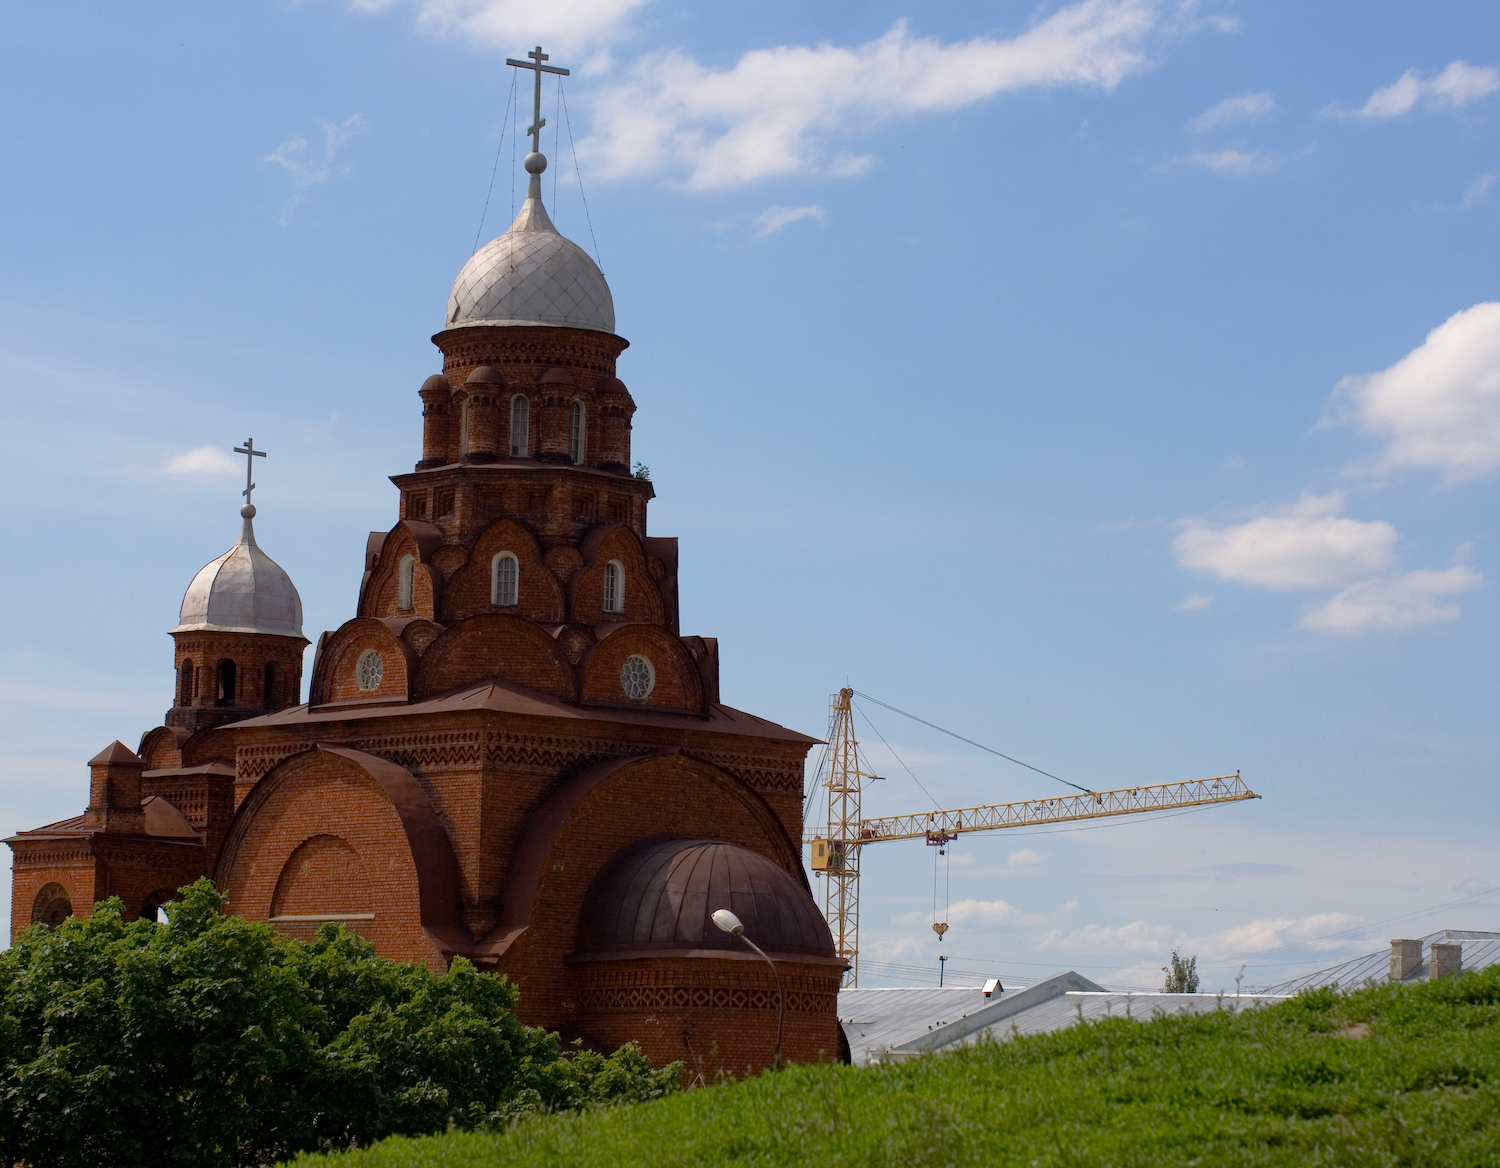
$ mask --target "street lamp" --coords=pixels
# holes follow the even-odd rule
[[[712,914],[712,920],[718,928],[741,939],[769,964],[772,970],[778,994],[778,1021],[773,1059],[773,1069],[780,1069],[785,1000],[781,978],[774,962],[768,955],[745,934],[743,924],[733,912],[727,909],[717,909]]]

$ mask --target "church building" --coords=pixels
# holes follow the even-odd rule
[[[717,640],[678,629],[678,541],[647,533],[653,483],[630,470],[634,400],[616,370],[628,342],[616,333],[612,294],[594,260],[554,228],[540,194],[546,159],[532,148],[527,199],[509,230],[473,255],[455,281],[436,343],[443,366],[421,385],[421,460],[397,476],[399,520],[367,540],[354,617],[319,638],[304,703],[302,605],[290,577],[257,544],[248,482],[239,541],[192,578],[175,629],[174,704],[134,751],[116,741],[89,762],[88,804],[80,816],[13,836],[12,930],[89,913],[97,899],[120,896],[128,918],[156,916],[181,885],[208,874],[229,897],[229,911],[303,939],[331,920],[371,940],[380,954],[441,970],[460,955],[519,984],[521,1018],[606,1051],[635,1039],[655,1064],[683,1058],[690,1077],[769,1066],[784,1003],[783,1057],[795,1062],[831,1061],[842,1054],[835,1002],[843,969],[801,866],[803,762],[814,739],[720,703]],[[713,926],[711,914],[727,907],[775,963],[775,972],[740,939]]]

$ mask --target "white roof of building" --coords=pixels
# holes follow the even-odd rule
[[[474,254],[460,272],[449,297],[444,329],[483,325],[534,325],[567,326],[614,333],[615,316],[611,292],[600,269],[583,249],[557,232],[542,202],[540,173],[533,173],[529,182],[528,196],[510,229]]]
[[[977,989],[845,989],[839,993],[838,1011],[855,1066],[887,1061],[972,1043],[986,1036],[1000,1042],[1016,1036],[1053,1032],[1086,1021],[1118,1016],[1144,1022],[1155,1017],[1241,1009],[1283,1000],[1284,995],[1244,995],[1133,993],[1107,991],[1073,971],[1065,971],[1026,988],[1014,989],[987,999]]]
[[[1276,994],[1294,994],[1302,989],[1336,985],[1347,990],[1357,989],[1368,982],[1381,983],[1389,981],[1391,949],[1387,948],[1331,967],[1268,987],[1262,992]],[[1423,956],[1421,963],[1402,982],[1407,983],[1426,980],[1430,977],[1428,954],[1433,943],[1461,943],[1461,969],[1468,970],[1485,968],[1500,962],[1500,933],[1466,930],[1441,930],[1420,938]]]
[[[244,516],[240,540],[228,551],[203,567],[190,583],[181,605],[179,625],[170,632],[216,631],[302,637],[302,608],[300,597],[288,574],[256,545],[252,524],[254,506],[247,505],[241,512]]]

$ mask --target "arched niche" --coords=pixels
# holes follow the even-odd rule
[[[397,636],[385,622],[371,618],[357,618],[347,622],[333,633],[318,655],[309,696],[310,706],[336,702],[381,699],[406,699],[410,692],[410,680],[418,660],[417,653],[409,643]]]
[[[568,590],[572,619],[593,624],[610,622],[665,624],[665,608],[660,592],[650,572],[646,555],[635,533],[622,524],[605,524],[590,530],[579,546],[585,564],[571,579]],[[606,611],[604,606],[605,574],[611,562],[618,563],[623,570],[623,602],[618,611]]]
[[[453,573],[444,591],[443,620],[450,623],[494,611],[491,601],[491,564],[496,553],[509,552],[518,560],[518,593],[516,607],[508,613],[543,623],[557,623],[565,619],[566,601],[561,585],[546,564],[536,539],[526,527],[511,519],[502,519],[491,525],[480,534],[467,563]]]
[[[576,698],[576,681],[573,669],[547,632],[523,617],[500,614],[474,616],[451,626],[426,649],[418,665],[411,695],[422,699],[495,676],[569,700]]]
[[[693,657],[677,638],[658,626],[637,624],[615,629],[588,650],[580,664],[583,700],[668,707],[703,712],[704,700],[701,677]],[[626,691],[626,670],[628,661],[635,656],[649,662],[653,684],[649,693],[643,699]]]
[[[430,522],[408,519],[400,522],[387,534],[379,549],[377,562],[366,582],[358,610],[362,617],[399,618],[435,620],[442,603],[443,575],[431,565],[431,558],[441,545],[441,533]],[[402,561],[408,557],[412,560],[412,595],[409,609],[400,606],[402,587]]]

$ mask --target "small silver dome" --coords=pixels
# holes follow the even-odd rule
[[[528,155],[527,170],[532,171],[527,198],[510,229],[475,253],[460,272],[449,298],[444,329],[483,325],[543,325],[576,327],[614,333],[615,319],[612,297],[601,270],[581,247],[559,234],[542,204],[539,171],[533,171],[532,159],[541,155]]]
[[[202,568],[188,587],[180,611],[180,623],[171,633],[207,631],[267,634],[303,638],[301,599],[289,575],[256,545],[252,526],[253,508],[247,505],[243,510],[244,518],[240,540],[228,551]]]

